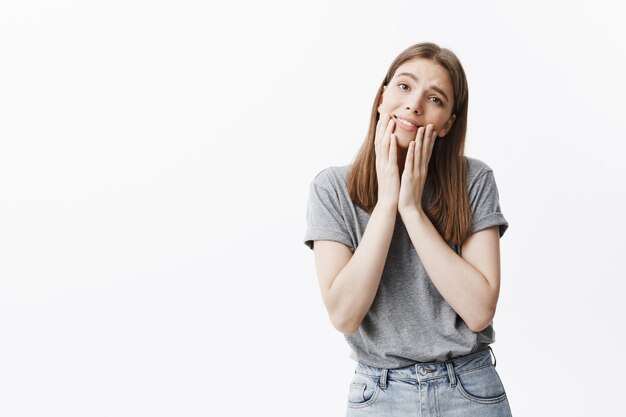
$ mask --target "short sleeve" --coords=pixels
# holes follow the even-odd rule
[[[354,248],[351,238],[345,223],[338,197],[336,192],[312,182],[309,191],[309,197],[307,209],[307,227],[304,238],[304,242],[310,249],[314,248],[314,240],[329,240],[336,241],[345,245],[353,252]]]
[[[498,190],[493,171],[489,170],[475,179],[469,190],[470,207],[472,212],[472,225],[470,235],[493,226],[499,226],[499,233],[502,238],[509,225],[502,212],[500,207]]]

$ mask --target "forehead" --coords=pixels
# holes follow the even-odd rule
[[[446,69],[442,66],[429,59],[422,58],[418,58],[406,62],[400,65],[393,75],[395,79],[400,73],[409,73],[414,75],[419,80],[429,85],[435,85],[437,86],[446,92],[452,92],[452,83],[450,75]]]

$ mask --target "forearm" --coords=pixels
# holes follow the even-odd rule
[[[498,291],[492,287],[482,273],[456,253],[445,241],[423,211],[414,210],[402,216],[403,222],[419,257],[429,277],[441,295],[464,321],[472,331],[477,332],[485,328],[491,321],[495,313]]]
[[[377,292],[389,249],[396,220],[397,208],[392,205],[378,204],[373,210],[362,238],[352,257],[335,279],[329,291],[331,303],[331,310],[337,328],[342,329],[342,333],[351,333],[355,332],[372,305]]]

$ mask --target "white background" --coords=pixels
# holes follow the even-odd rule
[[[430,40],[453,50],[463,62],[470,84],[470,110],[466,154],[481,159],[495,170],[503,212],[511,227],[502,239],[502,286],[495,326],[497,366],[515,416],[624,416],[624,256],[625,102],[624,6],[619,2],[482,2],[250,1],[213,4],[203,1],[12,1],[0,4],[0,416],[215,416],[219,415],[342,416],[354,365],[342,335],[330,325],[319,290],[311,251],[303,244],[308,184],[325,166],[349,164],[362,144],[375,91],[395,56],[412,44]]]

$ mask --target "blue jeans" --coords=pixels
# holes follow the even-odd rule
[[[443,362],[417,363],[403,368],[387,369],[372,367],[357,361],[354,377],[349,388],[346,417],[369,416],[397,417],[401,416],[424,417],[462,417],[466,416],[497,417],[511,417],[511,412],[504,387],[492,361],[492,349],[490,348]]]

